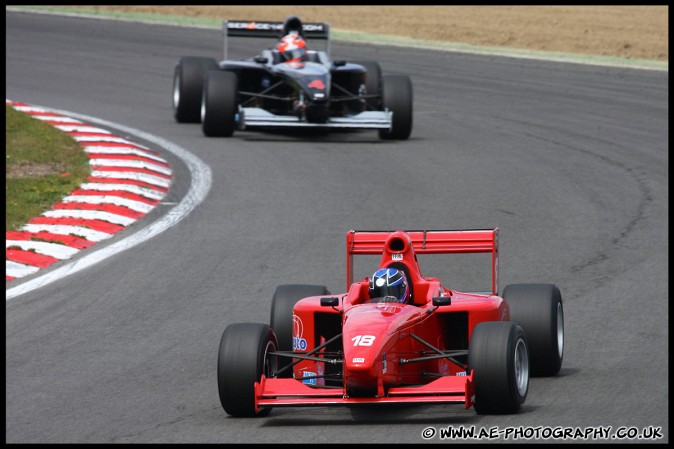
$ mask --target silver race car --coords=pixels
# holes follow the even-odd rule
[[[297,16],[291,16],[283,22],[223,21],[223,58],[219,63],[215,58],[190,56],[180,58],[174,70],[173,107],[175,120],[182,123],[201,123],[204,134],[211,137],[230,137],[236,129],[271,128],[376,129],[382,139],[406,139],[411,135],[413,102],[412,85],[407,75],[382,75],[379,64],[374,61],[335,61],[330,58],[330,26],[325,23],[302,23]],[[228,37],[256,37],[277,39],[274,46],[249,59],[233,60],[227,59]],[[309,50],[306,43],[308,39],[325,41],[325,50]]]

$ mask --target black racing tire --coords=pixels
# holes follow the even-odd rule
[[[367,95],[381,95],[381,69],[379,63],[375,61],[354,61],[355,64],[361,65],[367,70],[365,87]],[[365,100],[367,106],[367,110],[381,110],[381,97],[371,98]]]
[[[316,296],[331,295],[325,286],[316,285],[286,284],[277,287],[272,300],[270,323],[278,339],[279,347],[279,351],[293,351],[293,307],[301,299],[311,296]],[[277,376],[287,378],[293,376],[293,370],[287,369]],[[291,359],[281,358],[280,365],[284,367]]]
[[[413,120],[413,96],[411,80],[408,76],[398,75],[385,75],[381,77],[382,109],[387,109],[393,113],[392,121],[392,125],[390,129],[380,129],[379,134],[380,138],[386,140],[404,140],[408,139],[411,133]]]
[[[473,330],[469,347],[469,369],[473,370],[475,393],[474,409],[479,414],[505,414],[517,412],[525,401],[528,393],[529,377],[529,369],[527,345],[527,339],[524,332],[520,326],[513,322],[504,321],[478,323]]]
[[[175,66],[173,82],[173,110],[175,121],[182,123],[199,123],[201,119],[201,105],[204,80],[205,74],[210,70],[218,70],[218,65],[215,59],[203,57],[182,57]]]
[[[258,323],[237,323],[227,326],[222,335],[219,348],[217,372],[219,397],[223,408],[227,414],[237,417],[244,417],[263,416],[269,413],[272,407],[264,407],[255,412],[255,398],[254,383],[259,381],[263,373],[268,377],[277,370],[278,362],[276,356],[270,356],[269,352],[276,351],[278,347],[276,336],[269,325]]]
[[[563,359],[564,341],[564,320],[562,298],[559,288],[552,284],[511,284],[506,286],[503,292],[503,298],[508,303],[510,310],[510,320],[519,324],[524,330],[527,336],[529,348],[531,375],[535,377],[548,377],[556,375],[561,369]]]
[[[235,119],[238,105],[237,95],[238,87],[238,79],[236,74],[232,72],[222,71],[210,71],[206,74],[203,94],[203,98],[201,106],[201,115],[202,129],[204,134],[209,137],[231,137],[236,127]]]

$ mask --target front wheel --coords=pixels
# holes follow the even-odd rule
[[[278,345],[276,336],[269,325],[257,323],[236,323],[228,326],[223,333],[219,347],[217,373],[218,389],[221,404],[226,413],[233,416],[242,417],[262,416],[268,414],[271,408],[263,408],[256,411],[255,400],[254,382],[259,382],[263,374],[267,377],[271,377],[278,370],[278,359],[270,353],[277,351]]]
[[[527,339],[521,327],[515,323],[506,321],[481,322],[474,327],[469,345],[469,369],[473,370],[475,393],[474,408],[478,414],[503,414],[517,412],[525,401],[528,393],[529,377],[529,365]]]
[[[232,136],[236,125],[235,121],[238,104],[237,96],[238,84],[238,79],[236,74],[232,72],[220,71],[209,71],[206,76],[201,107],[201,113],[202,129],[204,134],[209,137],[228,137]]]
[[[405,140],[409,138],[412,129],[413,115],[413,100],[412,85],[409,77],[398,75],[384,75],[381,78],[382,108],[393,113],[391,129],[383,129],[379,130],[379,137],[386,140]]]

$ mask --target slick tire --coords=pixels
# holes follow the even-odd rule
[[[210,70],[218,70],[218,64],[214,58],[194,57],[182,57],[176,65],[174,70],[173,85],[173,110],[175,121],[182,123],[199,123],[201,119],[201,108],[202,94],[205,74]]]
[[[227,414],[237,417],[243,417],[264,416],[270,412],[271,407],[261,408],[256,412],[255,407],[255,398],[254,383],[259,381],[263,373],[268,377],[277,370],[277,358],[269,354],[278,349],[278,345],[275,334],[269,325],[258,323],[238,323],[227,326],[222,335],[219,347],[217,372],[219,397],[223,408]]]
[[[379,129],[379,135],[381,139],[388,140],[404,140],[408,139],[411,133],[413,120],[413,98],[412,85],[409,77],[400,75],[385,75],[381,77],[382,109],[387,109],[393,113],[391,129]]]
[[[201,106],[201,114],[202,130],[205,135],[209,137],[231,137],[236,127],[235,119],[238,104],[237,100],[238,80],[237,76],[234,72],[218,71],[209,71],[206,75]]]
[[[325,286],[314,285],[288,284],[286,285],[279,285],[276,289],[272,301],[270,320],[270,324],[278,339],[279,347],[279,351],[293,351],[293,306],[301,299],[311,296],[331,295]],[[288,369],[280,373],[278,377],[285,378],[293,377],[293,373],[292,369]],[[292,361],[290,359],[281,358],[280,363],[281,367]]]
[[[516,322],[523,328],[528,338],[531,375],[535,377],[547,377],[556,375],[561,369],[563,359],[564,343],[564,319],[562,299],[559,288],[552,284],[512,284],[506,286],[503,292],[503,298],[508,303],[510,310],[510,321]]]
[[[473,370],[475,394],[474,408],[478,414],[507,414],[517,412],[525,401],[528,393],[529,377],[529,369],[527,345],[527,339],[524,332],[520,326],[513,322],[503,321],[483,322],[476,325],[473,331],[469,345],[469,369]]]

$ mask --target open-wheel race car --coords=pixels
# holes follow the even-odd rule
[[[365,404],[455,403],[474,408],[478,414],[516,413],[527,398],[530,376],[555,376],[562,366],[564,335],[563,305],[560,290],[553,284],[509,284],[498,297],[498,228],[486,230],[436,231],[349,231],[346,235],[347,263],[347,292],[333,295],[324,286],[292,284],[278,286],[272,299],[270,323],[235,323],[227,326],[220,341],[217,374],[220,401],[226,413],[235,416],[258,416],[267,414],[274,407],[305,406],[357,406]],[[417,254],[447,254],[491,253],[491,286],[489,292],[465,293],[447,288],[436,278],[422,276],[417,258]],[[353,282],[353,255],[381,255],[379,269],[370,277]]]
[[[375,61],[334,61],[330,55],[330,26],[325,23],[302,23],[297,16],[290,16],[283,22],[223,21],[224,42],[223,59],[219,62],[212,57],[189,56],[181,57],[174,70],[173,87],[173,113],[178,122],[201,123],[204,135],[214,137],[230,137],[236,129],[315,128],[326,130],[345,129],[378,129],[380,138],[402,140],[410,136],[412,127],[413,99],[411,80],[405,75],[382,75],[380,65]],[[274,38],[275,44],[251,59],[228,60],[228,38],[233,36],[246,37]],[[325,50],[310,50],[306,44],[310,41],[325,40]]]

